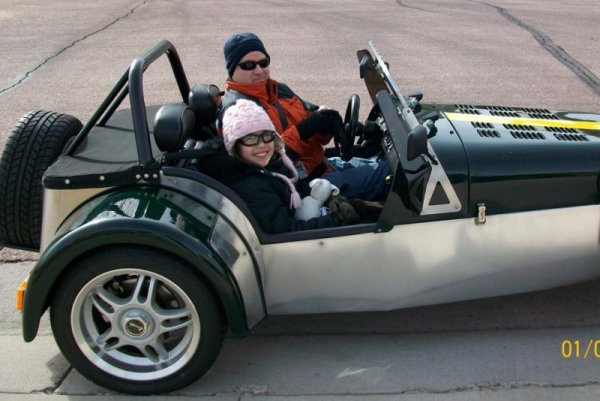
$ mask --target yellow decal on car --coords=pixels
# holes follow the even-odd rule
[[[476,122],[496,124],[519,125],[541,126],[545,127],[568,128],[586,130],[600,130],[600,122],[590,121],[557,120],[520,117],[510,117],[500,116],[482,115],[455,113],[445,113],[448,119],[453,120],[472,122]]]

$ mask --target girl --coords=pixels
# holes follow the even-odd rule
[[[283,140],[276,132],[271,120],[262,108],[252,101],[240,98],[224,112],[222,124],[222,137],[205,144],[202,149],[202,154],[199,158],[198,169],[229,186],[244,200],[263,230],[269,233],[280,233],[358,223],[359,218],[350,203],[342,199],[337,199],[331,207],[331,214],[304,221],[294,218],[294,209],[300,206],[300,196],[294,184],[299,177],[290,159],[286,156]]]

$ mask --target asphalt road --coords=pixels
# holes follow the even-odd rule
[[[422,90],[428,102],[522,106],[563,110],[600,111],[599,9],[596,0],[482,1],[406,0],[350,1],[152,1],[108,0],[104,2],[0,0],[0,148],[19,117],[31,110],[43,109],[68,113],[86,121],[132,60],[163,38],[175,43],[191,83],[213,83],[222,86],[225,76],[221,44],[232,32],[252,30],[262,38],[272,58],[272,75],[309,100],[343,110],[350,95],[357,92],[363,100],[362,117],[368,113],[368,97],[359,78],[355,52],[373,39],[387,60],[399,85],[408,91]],[[571,287],[525,295],[383,313],[277,317],[265,321],[247,338],[228,338],[216,364],[203,379],[172,396],[217,399],[361,400],[592,399],[600,398],[600,357],[564,357],[560,345],[600,339],[599,283],[593,282]],[[0,259],[0,360],[0,399],[83,398],[104,393],[72,370],[57,350],[45,320],[39,338],[27,345],[20,339],[19,316],[13,310],[15,288],[31,266],[37,255],[2,249]],[[177,99],[165,62],[150,68],[145,82],[147,102],[162,103]]]

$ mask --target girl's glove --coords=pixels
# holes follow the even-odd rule
[[[337,225],[349,225],[358,223],[360,220],[360,216],[356,212],[353,207],[346,198],[340,195],[335,195],[337,196],[332,196],[328,199],[327,203],[330,213]]]

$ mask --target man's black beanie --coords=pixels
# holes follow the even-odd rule
[[[226,67],[230,79],[231,78],[235,69],[243,57],[247,54],[253,51],[259,51],[265,54],[269,59],[269,56],[262,42],[255,34],[248,32],[238,33],[231,36],[227,39],[224,45],[224,52]]]

